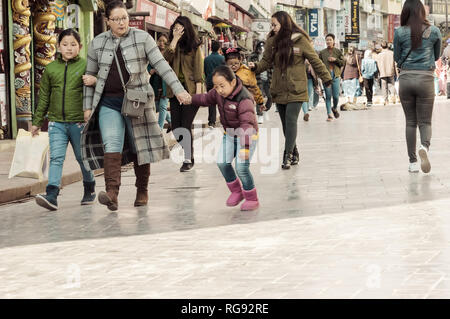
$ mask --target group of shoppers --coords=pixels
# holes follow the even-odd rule
[[[105,189],[98,194],[98,201],[113,211],[118,209],[118,196],[121,183],[121,165],[133,162],[137,188],[135,206],[147,205],[148,199],[148,184],[150,173],[150,164],[169,158],[169,150],[161,130],[165,120],[170,121],[175,136],[183,147],[185,159],[180,171],[192,170],[194,162],[191,126],[199,106],[218,106],[221,122],[225,130],[220,154],[217,163],[231,193],[227,201],[227,206],[235,206],[245,199],[241,210],[255,210],[259,203],[253,178],[250,172],[250,161],[258,142],[258,127],[255,109],[256,89],[256,74],[262,82],[267,78],[267,71],[271,71],[270,97],[276,103],[285,137],[282,169],[288,169],[299,162],[299,151],[296,144],[298,116],[303,105],[310,101],[311,88],[320,78],[325,88],[327,121],[340,117],[337,110],[340,88],[341,68],[344,67],[344,83],[348,92],[363,79],[369,87],[374,74],[374,61],[378,62],[378,71],[388,89],[392,76],[390,67],[382,68],[379,64],[390,53],[380,53],[376,59],[367,54],[361,62],[354,52],[345,57],[334,46],[335,36],[330,34],[326,36],[327,48],[317,54],[307,33],[296,25],[288,13],[280,11],[271,16],[272,29],[257,61],[244,66],[239,51],[235,49],[228,50],[225,57],[228,67],[218,56],[204,64],[199,40],[189,19],[180,15],[172,25],[168,36],[160,36],[157,44],[148,33],[128,26],[128,12],[122,1],[111,1],[105,9],[109,30],[95,37],[89,46],[87,61],[78,56],[81,47],[79,35],[71,29],[63,31],[58,38],[59,58],[46,67],[40,89],[39,104],[33,120],[32,134],[37,135],[45,114],[49,117],[50,155],[50,174],[46,194],[37,196],[36,203],[51,210],[56,210],[63,164],[67,143],[71,143],[83,173],[84,195],[81,204],[91,204],[95,198],[95,182],[92,171],[104,167]],[[411,172],[418,172],[416,152],[416,128],[420,129],[421,145],[418,151],[423,172],[429,172],[431,167],[428,157],[431,135],[431,121],[434,99],[434,75],[435,62],[440,56],[441,36],[439,30],[426,20],[424,7],[420,0],[406,0],[401,16],[401,27],[395,31],[393,56],[400,70],[400,97],[406,120],[406,138]],[[149,99],[142,117],[134,118],[121,114],[127,89],[148,92]],[[214,68],[207,82],[208,94],[202,94],[203,67]],[[170,100],[171,120],[167,116],[167,99]],[[157,101],[160,115],[156,118],[155,101]],[[255,86],[253,95],[246,87]],[[236,159],[236,172],[230,164]],[[149,75],[160,77],[150,81]]]

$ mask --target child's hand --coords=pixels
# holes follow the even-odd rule
[[[91,75],[86,75],[86,74],[82,76],[83,82],[85,86],[94,86],[96,83],[97,79],[96,77]]]
[[[149,71],[150,75],[156,74],[155,73],[157,72],[156,69],[152,69]]]
[[[91,115],[92,111],[93,110],[85,110],[84,113],[84,121],[87,123]]]
[[[31,131],[32,137],[33,137],[37,135],[39,135],[39,133],[40,127],[32,125],[34,126],[31,127]]]
[[[238,155],[241,160],[249,160],[249,153],[250,153],[248,149],[241,149]]]

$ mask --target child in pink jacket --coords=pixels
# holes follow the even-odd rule
[[[245,200],[241,206],[241,210],[246,211],[257,209],[259,207],[259,203],[253,177],[250,171],[250,162],[256,147],[258,128],[255,111],[255,103],[252,96],[249,92],[243,85],[241,80],[235,76],[234,72],[227,66],[223,65],[218,67],[214,70],[213,77],[214,88],[205,94],[197,94],[192,96],[192,105],[197,106],[208,106],[217,104],[220,116],[220,120],[225,130],[221,149],[219,153],[217,164],[226,181],[231,194],[227,200],[226,206],[237,206],[244,198]],[[231,163],[236,156],[235,162],[236,172]]]

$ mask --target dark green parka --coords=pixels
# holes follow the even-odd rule
[[[275,61],[272,60],[272,54],[275,49],[274,44],[275,36],[269,37],[266,43],[263,57],[260,62],[256,64],[255,73],[259,74],[264,71],[273,67],[273,71],[270,91],[273,101],[278,104],[285,104],[293,102],[304,102],[309,101],[307,85],[307,76],[306,72],[305,59],[309,60],[314,70],[324,83],[331,81],[332,79],[330,74],[310,43],[310,40],[304,35],[300,33],[295,33],[291,36],[294,44],[293,49],[294,60],[292,64],[288,66],[284,72],[278,64],[278,53],[275,53]]]

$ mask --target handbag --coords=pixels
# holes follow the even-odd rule
[[[144,116],[145,108],[148,103],[149,98],[148,97],[148,93],[145,91],[133,89],[127,89],[124,82],[122,73],[120,65],[117,57],[116,50],[114,50],[114,56],[121,81],[124,92],[124,97],[121,112],[121,114],[130,118],[139,118]]]

